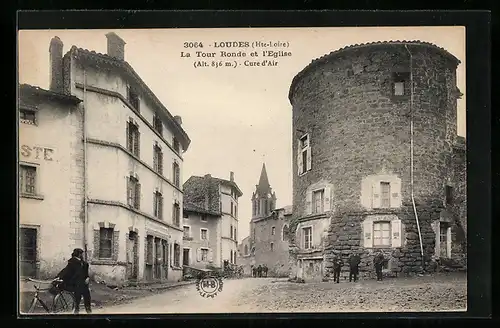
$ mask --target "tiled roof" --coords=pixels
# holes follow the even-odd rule
[[[175,121],[173,116],[150,89],[147,85],[135,71],[129,63],[125,61],[117,59],[111,56],[86,49],[73,46],[65,55],[64,57],[68,56],[72,56],[76,58],[81,58],[86,57],[96,62],[96,64],[105,63],[112,65],[120,69],[131,77],[141,88],[144,93],[166,114],[173,129],[175,129],[180,136],[179,140],[184,148],[182,149],[187,149],[191,141],[187,134],[180,125]]]
[[[52,99],[56,100],[69,102],[75,104],[79,104],[82,100],[75,96],[56,92],[27,84],[19,84],[19,96],[23,98],[27,96],[43,96]],[[22,99],[20,103],[24,103],[24,99]]]
[[[219,212],[215,212],[201,207],[194,204],[184,202],[183,205],[183,210],[187,212],[192,212],[196,213],[207,214],[213,216],[219,216],[222,214]]]
[[[308,70],[333,58],[348,51],[365,48],[382,46],[395,45],[401,45],[422,46],[434,49],[435,50],[452,61],[456,65],[460,64],[460,60],[443,48],[431,43],[423,41],[417,40],[406,41],[406,40],[401,41],[397,40],[395,41],[381,41],[366,43],[350,45],[331,52],[311,61],[312,62],[308,65],[293,78],[290,88],[289,95],[289,99],[291,99],[293,95],[293,91],[295,86],[298,82],[305,74]]]

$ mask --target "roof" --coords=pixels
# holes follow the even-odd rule
[[[81,102],[82,100],[75,96],[56,92],[27,84],[19,84],[19,93],[20,103],[24,106],[24,98],[32,96],[46,97],[48,99],[73,104],[75,105]]]
[[[434,50],[450,60],[457,66],[460,64],[460,60],[443,48],[428,42],[417,40],[408,41],[404,40],[402,41],[398,40],[394,41],[381,41],[366,43],[350,45],[331,52],[319,58],[315,59],[294,77],[291,84],[289,94],[289,98],[291,101],[295,87],[298,82],[309,70],[334,58],[349,51],[366,48],[381,47],[393,45],[401,45],[420,46],[430,48]]]
[[[186,212],[191,212],[203,214],[207,214],[213,216],[219,216],[222,214],[219,212],[215,212],[208,209],[203,208],[194,204],[193,204],[185,202],[183,204],[183,210]]]
[[[129,63],[123,60],[118,59],[108,55],[73,46],[64,56],[65,57],[70,56],[74,58],[87,59],[93,61],[98,65],[103,63],[108,64],[120,69],[132,79],[136,83],[137,83],[142,90],[156,106],[158,106],[167,117],[170,125],[179,137],[179,141],[184,149],[188,148],[191,141],[187,134],[173,116],[166,108],[135,71]]]
[[[259,183],[257,187],[257,190],[264,193],[270,191],[270,184],[269,182],[266,167],[264,162],[263,164],[260,177],[259,179]]]

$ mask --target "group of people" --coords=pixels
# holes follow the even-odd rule
[[[356,253],[354,253],[349,256],[348,260],[349,270],[349,282],[357,282],[359,273],[360,256]],[[384,263],[386,260],[383,255],[381,251],[379,250],[374,257],[373,261],[376,274],[377,278],[377,281],[382,281],[382,271]],[[343,265],[343,261],[339,256],[335,255],[333,260],[333,264],[334,282],[339,283],[341,270]]]
[[[251,271],[252,269],[252,277],[267,277],[268,271],[268,267],[264,264],[265,265],[252,266]]]

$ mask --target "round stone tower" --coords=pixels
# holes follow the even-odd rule
[[[296,234],[297,246],[303,245],[300,221],[328,220],[327,228],[312,233],[312,241],[320,239],[324,257],[323,271],[328,273],[330,257],[336,253],[346,258],[355,251],[361,255],[361,270],[373,271],[372,254],[380,249],[387,257],[387,271],[417,271],[435,255],[443,254],[451,258],[450,243],[452,238],[451,229],[454,223],[450,215],[446,215],[446,194],[453,185],[452,162],[453,148],[456,138],[457,102],[460,92],[456,85],[456,70],[459,60],[445,50],[429,43],[417,41],[390,41],[350,46],[333,52],[313,61],[294,78],[290,88],[289,98],[293,108],[293,199],[295,220],[298,224]],[[444,234],[451,240],[443,243]]]

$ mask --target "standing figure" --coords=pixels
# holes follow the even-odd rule
[[[91,299],[89,287],[89,264],[84,261],[83,255],[84,251],[80,248],[76,248],[71,255],[72,256],[68,261],[67,265],[64,269],[60,271],[56,277],[63,281],[63,289],[64,289],[73,293],[76,301],[74,313],[78,315],[81,299],[83,298],[85,309],[87,313],[91,313]]]
[[[349,277],[349,281],[350,283],[353,279],[355,283],[358,279],[359,269],[360,258],[358,254],[357,253],[353,253],[349,258],[349,264],[350,268]]]
[[[252,265],[251,267],[251,271],[252,277],[254,277],[255,279],[256,275],[256,267]]]
[[[262,277],[262,267],[259,263],[259,266],[257,268],[257,273],[258,277]]]
[[[262,268],[264,277],[267,277],[268,269],[268,267],[264,264]]]
[[[343,263],[342,259],[339,256],[335,255],[333,261],[334,280],[334,282],[339,283],[339,281],[341,270]]]
[[[377,281],[382,281],[382,270],[385,259],[381,251],[379,250],[375,256],[373,260],[377,278]]]

